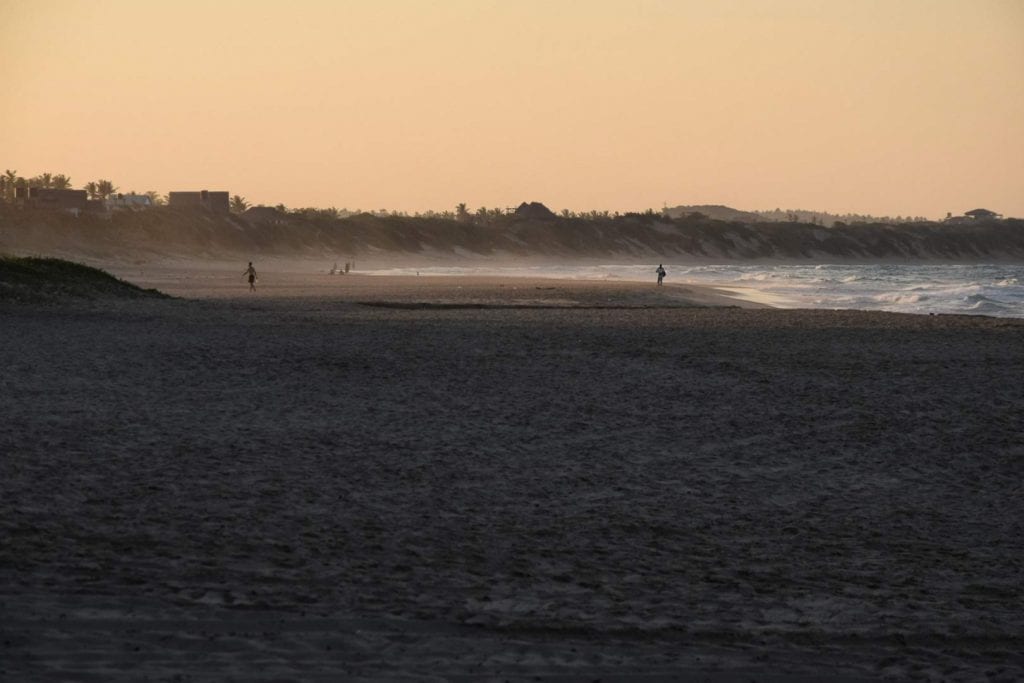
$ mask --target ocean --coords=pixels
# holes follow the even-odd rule
[[[775,307],[874,310],[922,314],[961,314],[1024,318],[1024,264],[930,265],[846,265],[830,264],[808,265],[688,265],[665,263],[667,283],[710,285],[732,291],[742,298],[768,303]],[[474,275],[637,281],[655,282],[656,262],[649,265],[583,265],[507,267],[442,267],[400,268],[370,271],[363,274],[396,275]]]

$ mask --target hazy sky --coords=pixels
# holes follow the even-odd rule
[[[721,203],[744,209],[802,208],[829,211],[938,217],[979,207],[1024,217],[1024,0],[338,0],[277,2],[0,0],[0,166],[27,176],[46,171],[70,175],[75,186],[109,177],[123,190],[225,189],[255,203],[399,210],[451,209],[457,202],[493,207],[540,200],[552,208],[634,210],[680,204]]]

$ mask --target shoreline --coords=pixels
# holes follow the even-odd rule
[[[773,273],[770,265],[722,264],[705,271],[705,266],[670,264],[665,287],[655,289],[653,269],[649,280],[635,266],[601,263],[583,265],[579,262],[560,264],[562,268],[505,262],[448,261],[443,264],[418,261],[358,261],[350,274],[329,275],[332,262],[316,259],[270,258],[256,262],[259,292],[263,297],[318,296],[351,299],[360,291],[380,290],[370,298],[380,300],[388,289],[408,299],[418,287],[426,298],[445,298],[429,294],[438,287],[475,288],[482,303],[493,306],[510,299],[511,288],[518,288],[520,298],[526,298],[524,289],[554,287],[562,291],[563,306],[578,294],[585,300],[572,305],[597,305],[596,295],[585,290],[607,287],[612,300],[605,305],[675,306],[688,304],[711,305],[765,306],[783,309],[831,310],[880,310],[925,315],[987,315],[1004,318],[1024,318],[1021,286],[1014,284],[1024,279],[1024,271],[994,263],[974,276],[958,275],[958,269],[936,265],[941,271],[917,271],[922,286],[910,288],[901,277],[844,269],[843,264],[816,264],[815,268]],[[231,297],[248,293],[240,273],[246,261],[176,259],[141,262],[89,260],[87,264],[103,268],[126,280],[179,296],[203,298]],[[507,292],[487,292],[485,287],[503,285]],[[839,268],[840,275],[829,275],[829,267]],[[635,286],[632,295],[625,290]]]
[[[175,297],[206,299],[257,297],[268,298],[318,298],[352,303],[365,302],[427,303],[502,306],[680,307],[699,306],[736,306],[748,308],[770,307],[767,302],[757,300],[756,293],[742,288],[723,288],[685,283],[667,283],[662,286],[634,281],[574,279],[526,276],[456,275],[378,275],[359,272],[333,275],[296,268],[292,263],[283,266],[272,263],[257,269],[256,292],[249,292],[243,277],[223,265],[214,267],[146,266],[104,263],[99,265],[121,279],[144,288],[153,288]]]
[[[476,274],[380,274],[380,270],[332,274],[321,260],[268,260],[259,264],[256,292],[250,291],[237,261],[195,259],[151,262],[132,262],[83,259],[81,263],[100,269],[132,285],[184,300],[254,302],[288,299],[315,300],[325,304],[361,304],[402,308],[447,308],[514,309],[537,308],[666,309],[696,307],[724,307],[786,311],[872,312],[931,317],[959,316],[1003,320],[1024,320],[1024,316],[954,310],[904,311],[879,308],[804,306],[777,293],[729,284],[657,283],[623,278],[546,277],[528,274],[506,275]],[[70,294],[66,299],[72,306],[86,302]]]

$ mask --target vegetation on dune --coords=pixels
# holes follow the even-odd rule
[[[79,216],[57,211],[20,210],[0,205],[0,250],[21,253],[76,253],[98,258],[175,254],[188,256],[269,255],[353,257],[370,253],[533,256],[564,258],[668,258],[715,260],[775,259],[856,260],[939,260],[943,261],[1024,260],[1024,221],[1016,219],[891,224],[879,223],[824,226],[797,222],[752,223],[719,220],[697,213],[674,218],[655,212],[537,217],[496,212],[425,216],[364,213],[345,216],[334,210],[290,210],[257,206],[239,214],[156,206],[145,211],[116,211],[106,215],[86,212]]]
[[[14,204],[18,191],[30,188],[64,190],[74,189],[70,177],[64,174],[56,174],[45,172],[29,177],[20,176],[16,170],[6,169],[0,176],[0,203]],[[119,189],[112,181],[105,179],[84,183],[81,189],[86,191],[87,197],[91,200],[97,201],[111,198],[117,195]],[[143,193],[149,197],[153,205],[166,204],[166,196],[151,190]],[[133,190],[127,194],[136,194]]]
[[[928,222],[927,218],[920,216],[875,216],[863,214],[834,214],[822,211],[812,211],[800,209],[780,209],[756,211],[743,211],[720,205],[681,205],[663,209],[663,213],[674,218],[697,214],[718,220],[758,224],[769,223],[802,223],[828,227],[852,224],[885,224],[889,225]]]
[[[175,254],[191,256],[251,255],[348,256],[376,253],[615,258],[730,260],[762,259],[869,260],[1024,260],[1024,220],[1007,218],[983,208],[937,222],[915,217],[878,217],[796,210],[742,211],[719,205],[690,205],[628,213],[552,211],[539,202],[522,203],[517,207],[472,208],[464,202],[447,211],[410,214],[398,211],[252,205],[241,194],[229,196],[229,213],[167,205],[166,197],[154,191],[147,192],[152,204],[143,211],[126,211],[102,200],[116,195],[118,188],[105,178],[84,184],[92,208],[71,213],[41,208],[23,199],[26,188],[70,188],[70,177],[46,172],[26,179],[10,168],[0,175],[0,250],[28,253],[86,254],[98,258]]]
[[[88,299],[129,298],[169,298],[165,294],[153,289],[143,289],[115,277],[105,271],[74,262],[53,258],[0,256],[0,301],[31,302],[60,300],[65,298]]]
[[[249,204],[244,197],[236,194],[230,197],[230,212],[239,214],[244,212],[249,208]]]

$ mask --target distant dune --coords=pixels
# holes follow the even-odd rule
[[[341,218],[264,209],[244,217],[161,208],[145,211],[76,217],[58,212],[6,210],[0,214],[0,252],[17,254],[80,255],[101,259],[175,255],[209,257],[243,254],[323,257],[333,253],[340,258],[384,254],[414,256],[484,258],[496,257],[583,258],[717,262],[732,260],[843,261],[922,261],[967,262],[1024,260],[1024,220],[1014,219],[955,224],[930,222],[890,224],[850,224],[828,228],[805,223],[724,221],[697,214],[674,219],[651,213],[609,217],[538,220],[509,215],[464,222],[436,217],[379,216],[362,214]]]
[[[748,222],[752,223],[765,221],[763,217],[753,212],[744,211],[721,205],[682,205],[665,209],[664,213],[673,218],[684,217],[691,214],[698,213],[715,220]]]

